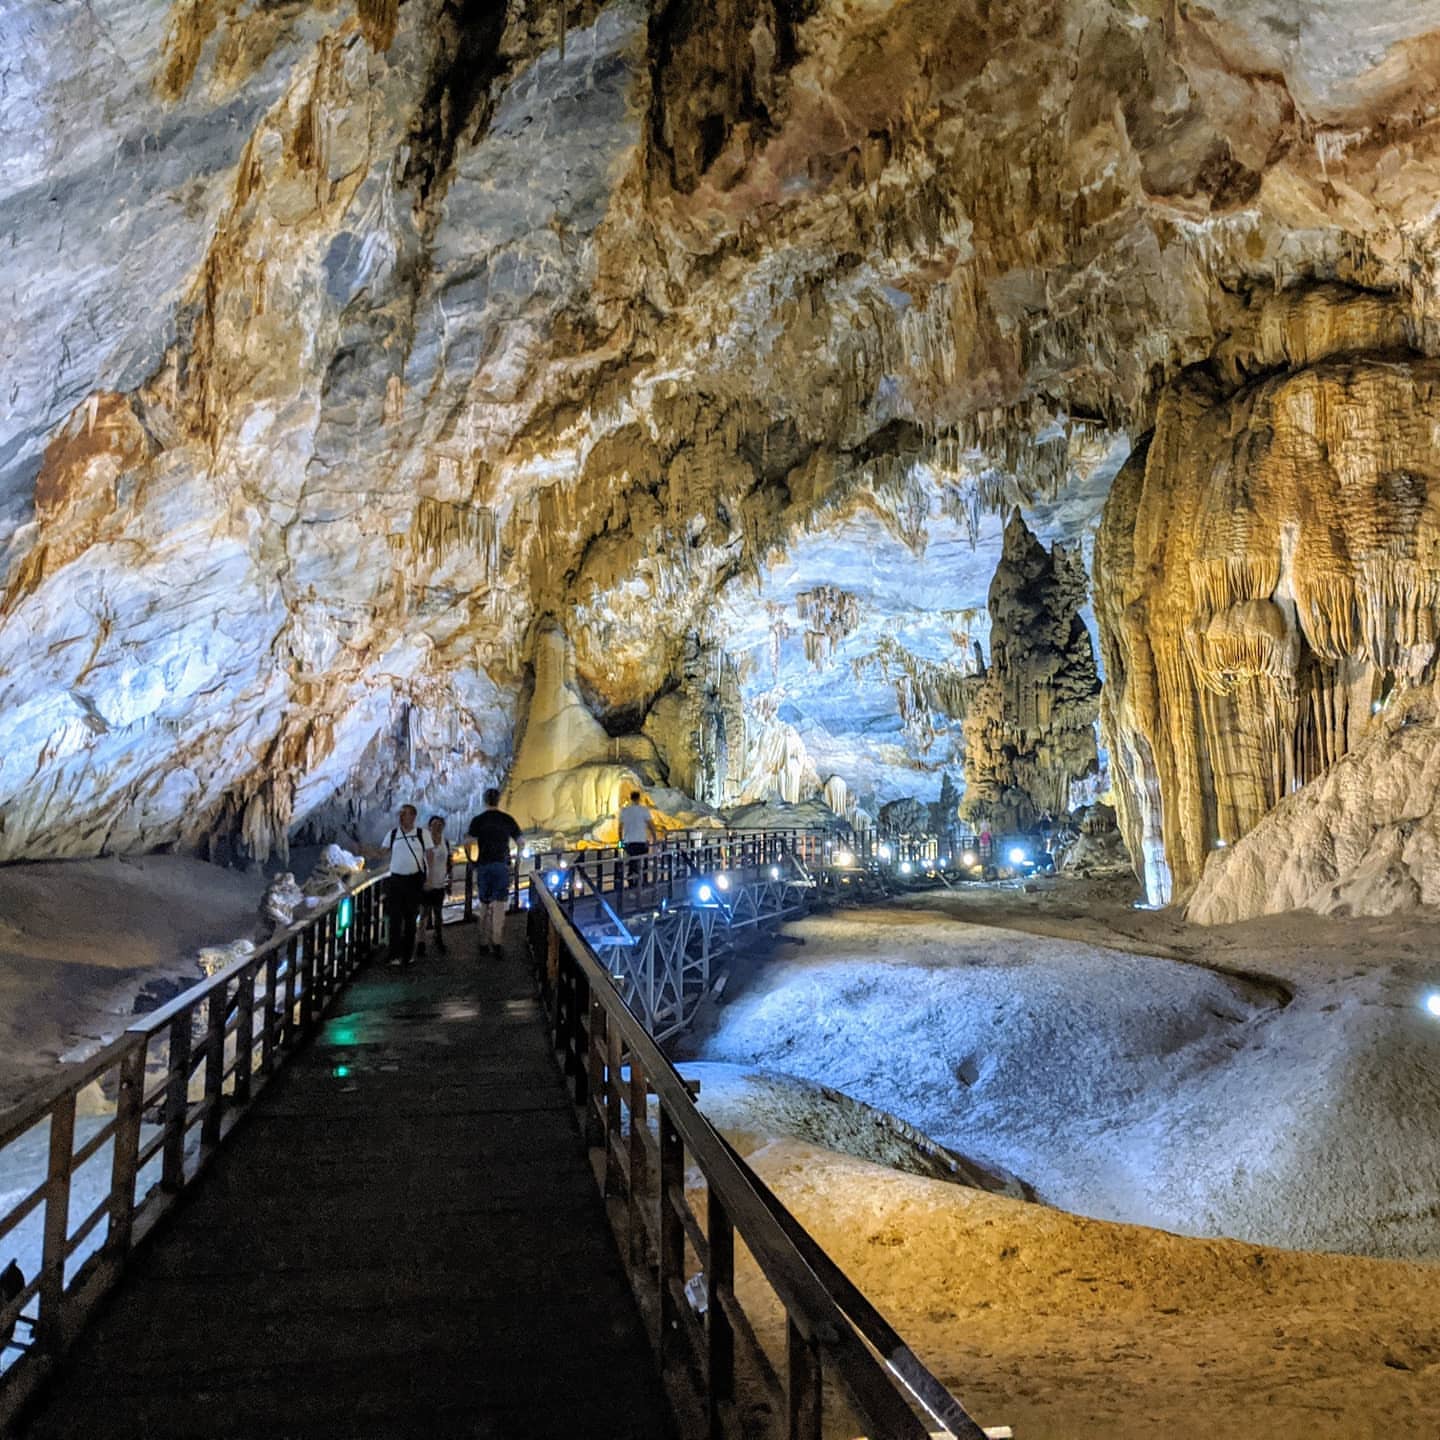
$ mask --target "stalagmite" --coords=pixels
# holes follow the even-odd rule
[[[991,663],[966,717],[966,790],[961,811],[968,820],[999,830],[1029,830],[1045,811],[1055,817],[1069,810],[1071,785],[1091,773],[1098,764],[1094,728],[1101,691],[1089,634],[1079,613],[1086,592],[1084,569],[1058,545],[1047,554],[1016,512],[1006,526],[1003,553],[990,588]]]

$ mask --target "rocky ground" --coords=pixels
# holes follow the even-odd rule
[[[1422,1007],[1436,972],[1420,922],[1360,922],[1291,915],[1224,928],[1191,926],[1176,914],[1133,908],[1133,885],[1061,880],[1023,887],[974,887],[873,910],[814,917],[790,928],[795,940],[736,980],[708,1032],[691,1043],[694,1056],[825,1084],[896,1116],[945,1146],[1030,1181],[1045,1203],[1029,1204],[866,1162],[853,1144],[819,1140],[816,1123],[791,1124],[770,1100],[746,1113],[729,1081],[717,1115],[800,1218],[982,1420],[1033,1437],[1200,1436],[1231,1427],[1272,1436],[1391,1436],[1440,1432],[1440,1304],[1434,1299],[1435,1215],[1440,1212],[1440,1027]]]
[[[194,954],[201,947],[251,935],[265,878],[180,857],[155,857],[0,866],[0,1107],[19,1098],[29,1084],[49,1073],[67,1055],[87,1053],[130,1023],[138,997],[147,987],[191,985],[201,976]]]

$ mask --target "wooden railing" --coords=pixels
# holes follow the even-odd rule
[[[564,908],[542,884],[533,884],[527,924],[554,1043],[581,1118],[613,1226],[656,1347],[660,1368],[686,1434],[820,1440],[828,1434],[877,1440],[925,1440],[932,1432],[977,1440],[986,1434],[907,1348],[702,1116],[685,1082],[627,1006]],[[783,1330],[763,1340],[777,1309],[763,1295],[746,1303],[736,1285],[737,1241],[748,1251],[783,1314]],[[686,1188],[698,1179],[704,1191],[703,1224]]]
[[[316,1028],[331,998],[380,938],[384,913],[383,877],[375,877],[321,905],[302,922],[138,1021],[91,1059],[71,1067],[0,1116],[0,1160],[10,1172],[43,1175],[0,1218],[0,1268],[15,1255],[25,1276],[22,1290],[7,1303],[0,1299],[0,1340],[10,1339],[0,1356],[0,1434],[73,1341],[88,1313],[117,1279],[133,1249],[201,1171],[278,1066]],[[102,1102],[82,1104],[98,1091]]]

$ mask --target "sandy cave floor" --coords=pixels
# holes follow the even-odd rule
[[[1440,1250],[1440,1029],[1420,1003],[1440,978],[1427,920],[1342,922],[1303,914],[1211,930],[1129,906],[1130,889],[1059,880],[1028,894],[1001,887],[908,897],[882,909],[816,915],[789,928],[795,939],[731,982],[730,996],[688,1048],[702,1082],[702,1100],[811,1231],[985,1423],[1010,1423],[1025,1437],[1199,1436],[1226,1429],[1275,1437],[1440,1436],[1440,1294],[1432,1262]],[[829,1086],[897,1116],[940,1143],[1032,1182],[1048,1205],[1030,1205],[867,1162],[850,1126],[839,1140],[785,1115],[786,1074]],[[739,1076],[768,1071],[763,1102],[750,1102]]]
[[[157,856],[141,858],[27,863],[0,867],[0,1107],[20,1099],[30,1085],[52,1073],[62,1056],[86,1051],[120,1032],[131,1021],[135,996],[146,984],[165,979],[197,980],[201,974],[194,957],[200,946],[225,943],[253,933],[264,878],[181,857]]]
[[[905,897],[883,908],[819,914],[789,928],[794,939],[735,972],[726,1000],[688,1047],[704,1105],[811,1231],[984,1422],[1013,1424],[1023,1440],[1092,1436],[1207,1437],[1222,1427],[1274,1437],[1440,1437],[1440,1293],[1432,1263],[1440,1254],[1440,1032],[1420,1003],[1440,979],[1430,920],[1342,921],[1297,914],[1211,930],[1131,906],[1132,885],[1059,880],[1030,887],[979,887]],[[155,859],[0,867],[0,1103],[127,1020],[137,988],[158,975],[191,976],[195,948],[249,933],[262,880],[188,860]],[[1028,1204],[936,1179],[926,1138],[1033,1185],[1047,1204]],[[817,1093],[816,1084],[842,1091],[860,1106]]]

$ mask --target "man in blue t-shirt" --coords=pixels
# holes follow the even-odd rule
[[[472,819],[467,834],[476,842],[477,850],[475,876],[477,901],[481,907],[481,952],[499,956],[502,952],[503,927],[509,892],[510,870],[510,847],[520,843],[521,831],[513,817],[499,808],[500,792],[492,787],[484,792],[484,810]]]

